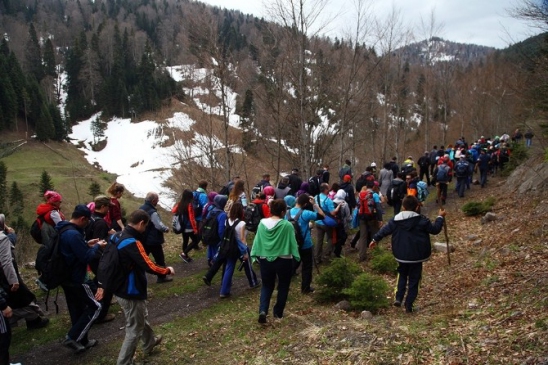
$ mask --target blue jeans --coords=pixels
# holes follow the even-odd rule
[[[279,258],[271,262],[265,259],[260,259],[260,268],[262,283],[259,311],[268,314],[270,302],[275,286],[276,278],[278,278],[278,290],[276,302],[273,308],[273,315],[278,318],[282,318],[289,291],[293,269],[293,260]]]
[[[464,192],[468,177],[457,177],[457,180],[456,189],[459,197],[464,197]]]
[[[236,267],[236,263],[238,259],[234,259],[228,258],[225,262],[225,268],[222,280],[220,292],[221,295],[229,295],[231,290],[232,280],[233,275],[235,267]]]
[[[487,177],[488,169],[480,169],[480,181],[481,187],[484,187],[487,181]]]

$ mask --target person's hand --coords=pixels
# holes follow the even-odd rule
[[[378,226],[380,229],[383,225],[383,221],[378,221]]]
[[[87,241],[88,246],[92,247],[100,241],[99,237],[94,239],[90,239],[92,240]]]
[[[117,232],[115,230],[111,228],[108,232],[108,234],[112,235],[113,234]]]
[[[12,285],[10,289],[11,292],[16,292],[19,288],[19,283],[16,283],[12,284]]]
[[[2,309],[2,313],[5,318],[11,318],[13,314],[12,308],[9,306],[7,306],[3,311]]]
[[[175,271],[173,267],[168,267],[166,268],[170,271],[170,275],[175,275]]]
[[[242,256],[242,261],[248,261],[249,257],[247,253]]]
[[[100,240],[96,243],[101,247],[99,248],[103,248],[107,245],[107,241],[103,240]]]
[[[372,249],[376,247],[376,243],[375,241],[371,241],[369,245],[369,248]]]
[[[104,289],[102,288],[98,288],[96,293],[95,295],[95,299],[98,301],[102,300],[104,295]]]
[[[446,212],[445,209],[441,208],[440,207],[438,215],[444,217],[446,216]]]

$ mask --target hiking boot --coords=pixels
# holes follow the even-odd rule
[[[309,294],[314,293],[315,289],[312,287],[307,288],[309,289],[302,290],[302,294]]]
[[[267,322],[266,314],[263,310],[262,312],[260,312],[258,319],[258,323],[262,324],[266,324]]]
[[[47,318],[39,317],[34,320],[28,321],[26,323],[27,329],[30,330],[42,328],[48,325],[49,321],[49,319]]]
[[[163,336],[161,335],[159,335],[154,338],[154,343],[151,349],[147,351],[144,352],[144,355],[147,356],[151,355],[151,354],[156,347],[162,342],[163,338]]]
[[[256,284],[254,286],[250,286],[250,289],[254,289],[260,287],[261,287],[262,283],[261,280],[258,280]]]
[[[115,319],[115,314],[111,313],[109,313],[102,318],[97,319],[95,323],[97,324],[101,324],[104,323],[109,322]]]
[[[401,304],[402,306],[401,300],[396,299],[393,304],[393,306],[397,307],[401,307]]]
[[[84,352],[86,349],[86,347],[85,347],[79,343],[69,338],[67,338],[63,341],[63,345],[73,350],[77,354]]]
[[[85,344],[81,343],[80,344],[85,347],[86,350],[95,346],[98,344],[98,340],[94,339],[90,339],[92,340],[87,340],[89,341]]]
[[[164,278],[158,277],[157,281],[155,282],[160,283],[165,283],[173,281],[173,278],[169,277],[162,277]]]
[[[230,293],[226,294],[220,294],[220,298],[223,299],[229,298],[231,295]]]
[[[406,313],[412,313],[414,312],[414,308],[413,305],[407,305],[406,303],[405,308]]]
[[[202,278],[204,282],[207,286],[211,286],[211,282],[206,276],[202,276],[204,277]]]
[[[183,253],[182,252],[179,256],[184,262],[189,263],[193,261],[189,256]]]

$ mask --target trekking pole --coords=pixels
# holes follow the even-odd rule
[[[443,217],[443,225],[444,233],[446,241],[446,246],[448,263],[449,267],[451,265],[450,250],[450,244],[448,236],[447,228],[446,219],[447,218]],[[439,207],[441,209],[443,208],[441,200],[441,190],[438,182],[437,187],[437,195]]]

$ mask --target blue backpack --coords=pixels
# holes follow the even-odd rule
[[[450,169],[448,165],[444,163],[444,164],[439,165],[438,168],[436,175],[436,181],[440,183],[445,183],[449,182],[450,178],[449,177],[449,171]]]
[[[428,196],[429,195],[429,191],[427,187],[427,183],[421,180],[417,184],[417,188],[418,194],[417,199],[418,197],[419,202],[424,202]]]

